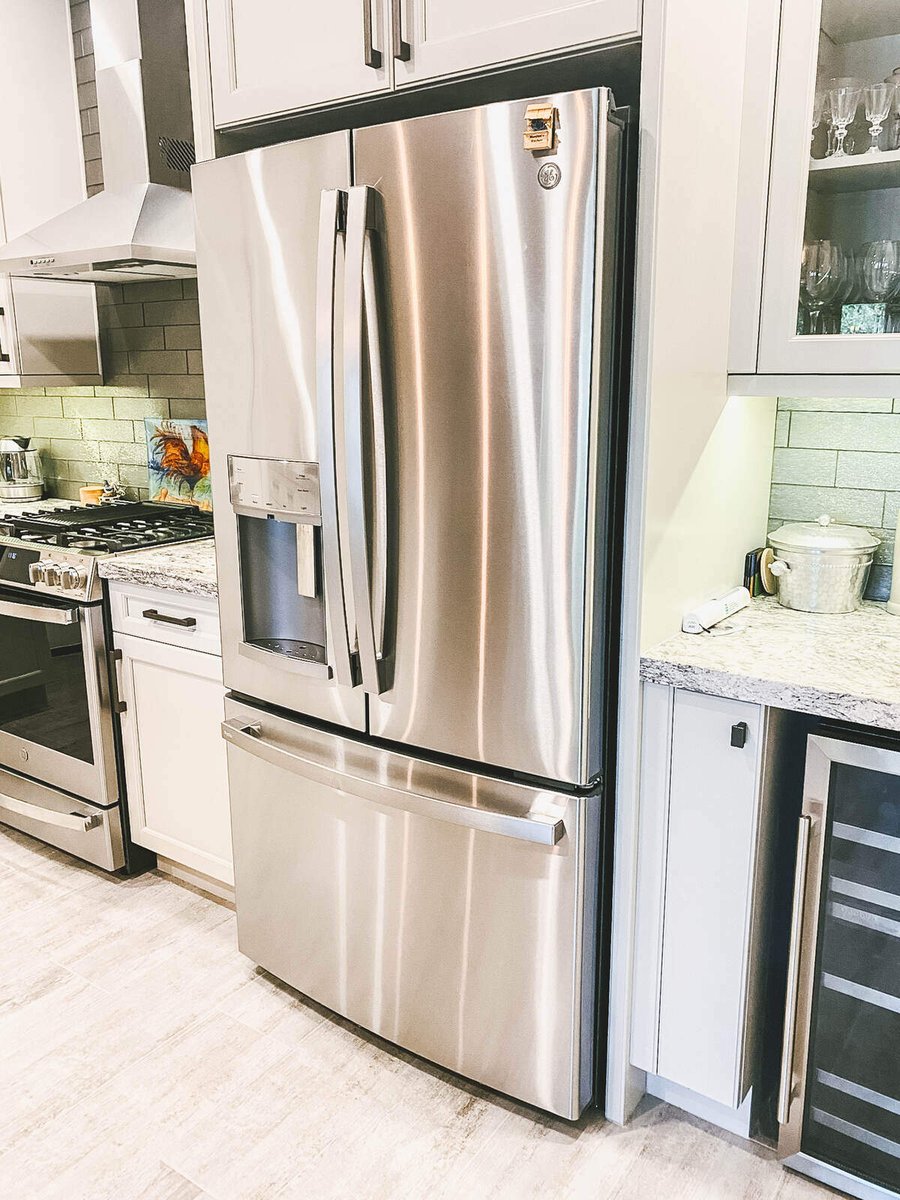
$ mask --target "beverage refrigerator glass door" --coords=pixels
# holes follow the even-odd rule
[[[877,744],[836,732],[809,737],[803,811],[801,817],[779,1118],[782,1126],[778,1149],[789,1165],[864,1200],[896,1196],[900,1190],[900,882],[900,742]]]

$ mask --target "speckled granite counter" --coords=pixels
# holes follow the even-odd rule
[[[758,600],[731,620],[737,631],[729,635],[677,635],[656,646],[641,658],[641,676],[645,681],[839,719],[883,729],[900,730],[900,618],[889,615],[883,605],[868,602],[854,613],[835,615],[808,614],[784,609],[773,599]]]
[[[218,593],[213,538],[203,539],[155,549],[136,551],[101,560],[98,567],[101,577],[111,581],[131,582],[140,585],[191,594],[216,597]]]

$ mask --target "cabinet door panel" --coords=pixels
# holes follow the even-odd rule
[[[723,1104],[738,1107],[743,1050],[749,939],[763,733],[763,708],[753,704],[681,691],[675,692],[659,1030],[658,1075]],[[732,727],[743,722],[747,725],[745,745],[732,746]]]
[[[115,643],[122,652],[121,673],[122,697],[127,707],[122,719],[129,810],[133,839],[139,844],[218,880],[232,885],[231,840],[225,746],[219,729],[225,712],[220,658],[139,638],[118,635]]]
[[[866,245],[900,240],[900,154],[894,117],[886,119],[877,152],[867,154],[870,138],[862,85],[888,77],[896,64],[900,40],[900,5],[859,4],[852,0],[793,0],[782,7],[761,315],[758,369],[763,374],[864,374],[900,372],[900,332],[894,307],[897,294],[875,286],[861,260]],[[860,81],[846,111],[855,113],[848,126],[845,153],[835,153],[837,139],[823,98],[839,79]],[[823,242],[841,252],[833,267],[806,274],[807,290],[801,288],[801,267],[806,245],[812,255]]]
[[[412,44],[411,60],[395,64],[399,84],[474,70],[487,66],[636,35],[640,32],[640,0],[590,0],[586,3],[574,3],[570,0],[493,0],[488,5],[475,0],[393,0],[402,6],[404,38]]]
[[[67,9],[56,0],[3,0],[0,43],[0,241],[11,240],[83,201],[86,193],[72,41]],[[14,387],[26,384],[91,384],[101,382],[96,305],[93,286],[78,283],[1,278],[0,288],[0,386]]]
[[[381,66],[376,69],[366,64],[363,0],[328,0],[320,5],[298,4],[291,0],[207,0],[215,121],[218,128],[389,89],[391,83],[385,0],[367,0],[371,17],[373,46],[381,52]]]

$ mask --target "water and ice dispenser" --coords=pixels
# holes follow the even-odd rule
[[[270,663],[276,655],[282,667],[328,678],[325,607],[322,566],[321,517],[318,463],[231,456],[228,460],[231,503],[237,518],[244,634],[240,654]]]

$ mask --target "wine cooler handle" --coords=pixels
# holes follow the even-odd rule
[[[793,1065],[802,950],[802,936],[811,825],[811,817],[801,815],[799,822],[797,853],[794,883],[783,1044],[777,1118],[780,1125],[788,1124],[793,1093]]]

